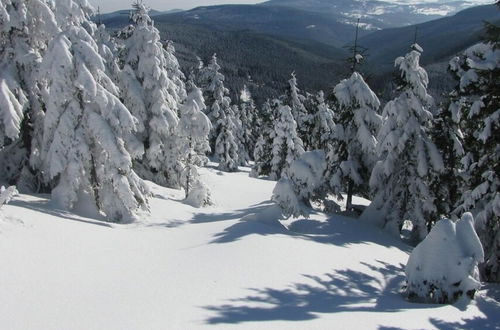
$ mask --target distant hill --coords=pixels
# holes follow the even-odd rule
[[[353,39],[356,28],[352,25],[338,22],[329,15],[304,11],[292,8],[251,5],[225,5],[219,6],[199,7],[185,12],[156,16],[155,21],[174,24],[188,24],[223,31],[234,31],[247,30],[285,38],[293,40],[312,40],[324,43],[328,45],[339,47]],[[369,32],[362,31],[363,36]]]
[[[463,10],[455,15],[424,23],[413,26],[390,29],[375,32],[360,38],[359,43],[363,46],[369,49],[369,59],[370,63],[380,66],[392,66],[395,57],[402,55],[408,51],[409,47],[414,42],[415,30],[417,30],[417,41],[424,49],[423,63],[428,64],[438,62],[448,58],[467,47],[475,43],[480,39],[484,26],[484,21],[495,22],[500,22],[500,11],[493,5],[485,5]]]
[[[261,4],[265,6],[277,6],[288,7],[330,15],[335,21],[351,24],[355,19],[360,18],[365,28],[374,29],[381,29],[412,25],[443,17],[473,6],[493,2],[489,0],[436,0],[432,1],[420,0],[387,0],[383,1],[373,0],[369,1],[349,0],[271,0]]]
[[[258,103],[264,102],[265,98],[278,96],[283,93],[291,72],[296,71],[300,86],[307,86],[307,90],[328,90],[347,74],[348,68],[344,60],[349,55],[343,50],[313,41],[294,42],[274,36],[256,33],[251,31],[223,31],[208,29],[195,25],[188,25],[157,22],[156,25],[163,36],[174,41],[178,57],[183,68],[187,72],[198,64],[197,55],[206,63],[211,57],[213,53],[217,53],[222,70],[226,77],[226,85],[235,95],[245,84],[249,86]]]
[[[291,72],[296,71],[301,88],[311,92],[320,89],[327,91],[349,72],[345,59],[349,56],[343,47],[353,41],[355,31],[353,26],[336,22],[322,14],[281,7],[246,5],[202,7],[179,13],[154,15],[155,24],[159,29],[163,38],[174,41],[182,67],[186,72],[197,65],[197,55],[206,61],[214,53],[218,54],[229,87],[234,94],[246,83],[251,74],[250,88],[260,103],[264,98],[281,94]],[[438,95],[452,84],[446,72],[446,64],[453,55],[478,41],[484,26],[483,21],[500,21],[500,11],[493,6],[480,6],[465,10],[455,15],[417,25],[418,33],[418,42],[425,49],[421,60],[431,70],[433,95]],[[384,98],[388,98],[392,76],[394,59],[406,53],[415,36],[415,26],[411,26],[372,32],[362,31],[359,43],[368,48],[367,62],[360,68],[370,83]],[[118,14],[106,17],[103,21],[109,28],[120,28],[129,23],[127,15]]]

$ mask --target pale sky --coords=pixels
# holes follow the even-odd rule
[[[161,11],[173,9],[189,9],[200,6],[222,4],[254,4],[265,0],[193,0],[145,0],[144,3],[149,7],[156,10],[161,10]],[[87,0],[97,9],[98,5],[102,13],[111,12],[122,9],[127,9],[131,7],[132,0]]]

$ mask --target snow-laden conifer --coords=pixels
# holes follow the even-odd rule
[[[243,126],[243,121],[246,119],[242,113],[242,108],[236,104],[233,104],[231,107],[232,113],[234,113],[233,124],[234,122],[235,127],[234,131],[235,141],[237,145],[238,155],[238,165],[243,166],[247,166],[249,161],[250,161],[250,157],[244,143],[245,139],[245,134]]]
[[[276,202],[282,210],[284,216],[288,217],[292,216],[297,217],[301,216],[308,217],[311,211],[311,200],[314,200],[318,195],[317,190],[322,187],[326,168],[326,164],[325,153],[321,150],[316,150],[303,153],[300,157],[292,162],[286,176],[280,179],[277,183],[273,191],[272,200]]]
[[[238,170],[239,158],[238,145],[236,119],[232,107],[227,107],[225,111],[220,113],[220,117],[217,121],[218,129],[218,134],[215,143],[215,156],[219,164],[218,168],[223,171],[233,172]]]
[[[272,145],[272,153],[270,178],[274,180],[278,180],[286,174],[292,162],[304,153],[303,143],[297,132],[297,124],[293,117],[291,109],[289,106],[280,104],[278,107],[274,124],[274,129],[272,135],[273,142]]]
[[[315,106],[315,111],[312,123],[313,123],[310,139],[311,143],[311,148],[325,150],[323,151],[327,152],[332,144],[335,128],[335,115],[333,111],[330,107],[325,101],[324,92],[320,90],[315,97],[315,102],[313,102]]]
[[[0,148],[5,147],[1,152],[2,176],[4,180],[17,183],[21,191],[36,190],[41,180],[39,173],[39,163],[41,137],[43,124],[43,105],[41,101],[41,91],[38,82],[39,64],[49,41],[59,31],[51,6],[51,2],[40,0],[27,1],[17,0],[1,0],[0,5]]]
[[[201,90],[192,82],[188,82],[188,87],[189,93],[185,102],[180,108],[180,119],[178,129],[179,139],[181,154],[181,159],[184,165],[181,178],[181,184],[186,192],[186,198],[189,204],[198,207],[210,204],[210,191],[200,180],[197,167],[206,164],[206,153],[209,149],[208,142],[208,137],[211,128],[211,124],[208,118],[203,112],[205,106]]]
[[[260,126],[260,133],[256,143],[255,149],[253,154],[254,160],[254,165],[250,174],[253,177],[257,177],[261,175],[269,175],[271,171],[272,152],[272,148],[274,132],[274,125],[277,109],[279,105],[279,101],[275,100],[267,100],[262,106],[259,116],[261,121]]]
[[[385,105],[383,112],[384,121],[378,136],[377,154],[380,160],[376,164],[371,175],[370,184],[375,194],[372,204],[365,213],[375,209],[382,213],[379,219],[384,227],[395,233],[399,234],[404,220],[409,220],[413,224],[412,237],[414,241],[420,241],[428,234],[428,226],[434,219],[436,210],[434,193],[430,188],[430,184],[434,175],[443,170],[443,162],[440,154],[430,137],[430,124],[434,118],[430,110],[432,99],[427,92],[428,77],[426,71],[418,64],[422,49],[417,45],[413,45],[411,51],[403,57],[396,58],[395,64],[401,72],[400,94]]]
[[[158,30],[148,14],[148,10],[142,2],[139,1],[133,4],[134,8],[130,15],[132,24],[121,31],[119,35],[122,45],[120,52],[120,60],[123,71],[119,80],[121,86],[124,103],[139,121],[138,128],[139,138],[144,145],[145,153],[143,158],[137,160],[136,169],[141,176],[167,186],[178,187],[182,166],[179,161],[176,138],[176,132],[178,121],[177,113],[180,100],[185,93],[180,86],[173,81],[169,75],[169,71],[175,70],[176,63],[169,63],[174,58],[163,47]]]
[[[487,23],[487,37],[485,41],[475,45],[466,50],[462,57],[451,60],[452,70],[456,72],[460,79],[457,93],[461,96],[463,101],[461,109],[464,113],[463,124],[465,139],[465,155],[462,159],[462,171],[465,182],[464,190],[457,213],[469,210],[475,215],[476,223],[476,228],[485,250],[485,263],[480,266],[482,278],[488,281],[500,282],[500,142],[500,114],[498,81],[500,81],[500,47],[499,43],[500,27]]]
[[[239,152],[240,156],[240,165],[247,165],[250,160],[253,159],[253,154],[258,137],[258,131],[259,131],[257,110],[253,99],[250,92],[245,85],[240,94],[240,102],[238,118],[241,123],[241,131],[240,136],[242,147]]]
[[[460,197],[460,188],[463,184],[460,171],[460,159],[464,156],[463,135],[462,131],[460,127],[461,117],[462,98],[457,96],[457,93],[453,92],[449,94],[450,100],[441,106],[436,113],[434,123],[432,130],[432,137],[443,158],[444,171],[436,176],[432,183],[432,189],[436,195],[436,204],[438,216],[448,216],[455,208]]]
[[[347,192],[347,209],[352,208],[352,197],[354,193],[365,195],[368,190],[368,182],[376,157],[375,151],[377,143],[376,135],[382,122],[382,118],[377,112],[380,105],[380,101],[364,80],[361,74],[357,72],[353,72],[350,78],[342,80],[333,90],[338,104],[335,136],[336,150],[333,158],[328,160],[332,162],[331,179],[330,183],[334,193],[338,195],[342,192]]]
[[[111,221],[126,222],[135,219],[137,210],[146,204],[144,184],[132,169],[131,157],[123,138],[135,130],[135,120],[128,110],[113,93],[112,82],[106,75],[104,62],[92,35],[96,27],[88,18],[90,10],[86,2],[67,1],[56,6],[56,17],[65,17],[62,32],[51,41],[42,65],[42,72],[45,78],[46,92],[44,99],[46,106],[46,114],[44,120],[43,147],[41,151],[43,169],[46,181],[53,185],[52,198],[62,206],[70,210],[89,197],[98,209]]]
[[[309,149],[309,133],[310,135],[312,116],[308,112],[304,104],[306,100],[305,96],[301,94],[297,83],[297,79],[295,73],[292,73],[289,81],[284,100],[283,99],[283,104],[289,106],[291,110],[292,115],[296,122],[297,126],[296,130],[299,138],[303,141],[304,147],[305,149]]]
[[[231,108],[231,100],[228,96],[229,90],[224,87],[225,76],[220,72],[220,66],[217,61],[217,56],[214,54],[209,64],[201,69],[199,79],[202,88],[206,106],[207,106],[206,113],[212,124],[213,128],[210,137],[210,146],[213,152],[217,152],[215,145],[222,129],[222,124],[228,122],[225,118],[228,114],[234,112]],[[236,124],[235,119],[230,119],[232,120],[232,126]],[[232,132],[233,135],[236,132]]]

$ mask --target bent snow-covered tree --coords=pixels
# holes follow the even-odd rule
[[[382,123],[381,117],[377,112],[380,105],[380,101],[358,72],[353,72],[350,78],[342,80],[333,90],[338,103],[337,120],[335,131],[335,152],[330,160],[332,169],[330,182],[333,192],[338,195],[342,192],[347,192],[347,210],[352,208],[352,197],[355,192],[366,196],[368,189],[368,182],[376,157],[375,151],[377,143],[376,135]]]
[[[371,216],[380,221],[380,224],[395,234],[400,234],[404,220],[409,220],[413,224],[412,233],[412,240],[416,242],[420,241],[427,235],[429,226],[435,217],[436,210],[434,193],[430,188],[431,181],[435,175],[443,170],[443,162],[441,156],[430,137],[430,124],[433,120],[433,116],[429,109],[432,103],[432,97],[427,93],[428,77],[426,71],[418,64],[422,50],[419,45],[413,45],[411,51],[403,57],[396,58],[395,64],[401,72],[401,79],[400,94],[385,105],[383,112],[384,121],[378,136],[377,154],[379,158],[371,174],[370,185],[374,192],[373,202],[365,212],[378,211],[378,216]]]
[[[109,220],[119,222],[128,222],[135,219],[137,210],[147,203],[145,196],[145,185],[132,169],[131,155],[124,142],[124,137],[130,135],[135,129],[134,118],[127,109],[109,89],[112,83],[105,73],[105,66],[92,35],[96,26],[87,19],[91,9],[78,2],[69,1],[58,5],[57,10],[66,14],[67,23],[62,32],[51,41],[42,65],[47,91],[45,95],[46,113],[44,123],[42,162],[46,181],[53,185],[52,196],[63,208],[71,209],[89,196],[97,208],[104,213]],[[81,27],[84,21],[86,28]]]
[[[178,102],[185,93],[176,76],[177,85],[169,76],[169,71],[175,70],[176,63],[169,63],[169,59],[173,59],[173,55],[167,52],[162,45],[159,32],[148,14],[148,10],[142,2],[135,2],[131,14],[132,24],[120,32],[119,38],[123,44],[120,51],[120,59],[123,70],[120,80],[124,103],[139,121],[138,128],[138,136],[144,147],[145,152],[143,157],[137,160],[135,167],[142,177],[170,187],[179,187],[180,174],[182,170],[182,166],[179,161],[176,139],[176,132],[178,121]]]
[[[457,212],[471,211],[475,215],[476,221],[476,228],[485,250],[485,262],[480,266],[482,278],[487,281],[500,282],[500,133],[500,108],[499,104],[500,58],[500,27],[487,23],[487,36],[486,40],[467,49],[462,57],[454,59],[451,63],[453,71],[457,73],[460,80],[459,87],[456,92],[462,97],[462,111],[464,112],[463,127],[465,135],[465,155],[462,159],[462,170],[465,188]]]
[[[473,299],[475,293],[481,286],[479,278],[478,264],[484,260],[484,252],[480,241],[474,229],[474,220],[471,213],[466,213],[456,223],[446,218],[439,220],[427,236],[413,251],[410,256],[405,270],[407,281],[407,293],[409,298],[413,300],[431,301],[437,303],[453,303],[465,294]]]

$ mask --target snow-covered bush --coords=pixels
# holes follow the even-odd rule
[[[324,178],[324,174],[326,167],[325,155],[323,151],[318,150],[314,151],[306,152],[298,159],[294,160],[290,166],[287,176],[279,180],[273,191],[272,199],[282,208],[283,214],[286,217],[295,216],[293,217],[303,216],[308,217],[311,207],[310,201],[317,195],[317,191],[322,185]]]
[[[211,195],[210,190],[204,183],[199,180],[196,180],[189,190],[185,199],[185,203],[197,208],[203,207],[205,206],[212,205]]]
[[[471,213],[466,213],[456,223],[446,218],[438,221],[426,238],[414,249],[410,256],[405,270],[407,281],[407,293],[409,298],[440,303],[452,303],[464,295],[473,298],[475,291],[480,288],[478,265],[484,258],[483,248],[474,228],[474,220]]]
[[[14,196],[18,194],[18,192],[16,188],[16,186],[10,186],[7,188],[6,188],[3,186],[1,186],[0,189],[0,207],[2,207],[2,205],[9,203],[9,202]]]

